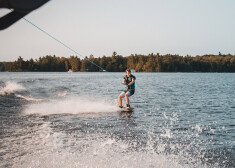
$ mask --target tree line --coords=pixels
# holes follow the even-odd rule
[[[0,62],[0,71],[8,71],[12,72],[19,71],[46,72],[66,72],[70,70],[77,72],[93,72],[104,71],[95,65],[97,65],[110,72],[123,72],[128,68],[133,69],[137,72],[235,72],[235,55],[228,54],[224,55],[220,53],[217,55],[189,56],[183,56],[167,54],[166,55],[154,54],[143,55],[137,54],[124,57],[113,52],[112,56],[105,56],[96,58],[92,55],[89,56],[82,59],[76,56],[64,57],[51,56],[51,55],[44,56],[37,59],[24,60],[20,55],[17,60],[12,62]],[[94,64],[90,63],[93,62]]]

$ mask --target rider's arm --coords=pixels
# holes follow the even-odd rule
[[[132,80],[128,85],[130,85],[135,82],[135,79],[133,77]]]

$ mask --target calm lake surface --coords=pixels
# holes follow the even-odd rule
[[[235,73],[133,73],[136,77],[136,92],[130,99],[130,105],[136,109],[132,114],[121,113],[118,104],[117,98],[121,91],[125,89],[121,83],[124,73],[12,73],[5,72],[0,74],[0,167],[49,167],[78,167],[99,168],[112,167],[168,168],[189,167],[235,167]]]

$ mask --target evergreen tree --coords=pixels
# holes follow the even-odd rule
[[[79,71],[83,72],[87,72],[88,70],[88,65],[87,67],[88,63],[87,58],[88,60],[87,55],[81,62],[81,70]]]
[[[0,70],[1,72],[5,71],[5,67],[3,63],[0,63]]]
[[[69,60],[69,62],[73,71],[76,72],[78,72],[80,68],[80,63],[81,65],[80,60],[78,57],[71,56]]]

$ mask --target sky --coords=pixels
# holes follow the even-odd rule
[[[192,56],[208,54],[217,54],[220,52],[223,54],[235,54],[235,9],[235,0],[71,0],[67,1],[63,0],[52,0],[40,8],[32,12],[25,17],[27,19],[76,51],[84,57],[92,54],[96,57],[111,56],[114,51],[123,56],[127,56],[133,54],[139,54],[160,53],[160,55],[169,54],[178,54],[182,56],[190,55]],[[27,60],[31,58],[36,59],[43,56],[52,55],[68,57],[76,54],[69,50],[59,43],[46,35],[22,19],[10,27],[0,32],[0,61],[14,61],[20,56]],[[0,9],[0,16],[3,16],[10,11],[7,9]]]

